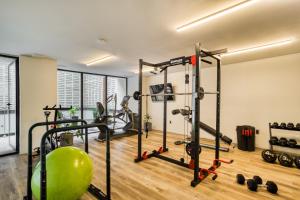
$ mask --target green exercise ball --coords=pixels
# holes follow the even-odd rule
[[[80,149],[75,147],[61,147],[51,152],[46,156],[47,184],[47,200],[75,200],[80,198],[87,190],[92,180],[93,168],[92,160],[90,158],[87,153]],[[31,186],[33,194],[36,200],[40,200],[40,171],[41,167],[39,162],[35,168],[34,171],[31,182]]]

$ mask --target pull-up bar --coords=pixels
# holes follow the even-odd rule
[[[195,57],[197,55],[194,55],[190,56],[184,56],[171,59],[168,61],[163,62],[155,64],[143,61],[142,60],[142,64],[151,67],[157,67],[161,69],[160,73],[161,72],[164,71],[167,67],[181,65],[191,64],[195,65],[196,60]],[[219,55],[227,52],[227,49],[221,49],[219,50],[211,51],[207,51],[201,50],[200,53],[201,61],[206,63],[208,64],[212,64],[212,62],[202,58],[206,57],[210,57],[216,60],[220,60],[219,58],[215,57],[215,55]]]

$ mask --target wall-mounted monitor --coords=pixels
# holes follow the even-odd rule
[[[156,84],[158,85],[153,85],[149,86],[150,92],[150,94],[164,94],[164,84]],[[167,83],[166,93],[168,94],[172,94],[174,93],[173,91],[173,87],[171,83]],[[152,101],[164,101],[164,96],[151,96]],[[169,101],[173,101],[175,100],[175,96],[173,95],[169,95],[171,96],[167,96],[167,100]]]

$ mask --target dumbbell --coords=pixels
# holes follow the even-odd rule
[[[296,125],[296,129],[300,130],[300,123],[297,123]]]
[[[273,128],[278,128],[279,126],[278,122],[274,122],[271,126]]]
[[[295,127],[293,123],[289,122],[287,125],[287,128],[290,129],[294,129],[294,127]]]
[[[294,139],[289,139],[288,142],[287,142],[289,147],[294,148],[297,146],[297,141]]]
[[[269,141],[270,144],[273,145],[278,145],[278,138],[274,136],[272,136]]]
[[[278,142],[279,145],[282,146],[288,146],[288,140],[286,138],[282,137],[281,137]]]
[[[263,151],[262,152],[262,157],[264,160],[265,161],[269,163],[274,163],[276,161],[277,157],[276,153],[270,150],[265,150]]]
[[[259,185],[254,179],[250,179],[248,180],[247,181],[247,186],[249,190],[253,191],[257,191],[257,188],[260,187],[266,187],[268,192],[273,193],[271,194],[276,194],[278,190],[277,184],[272,181],[267,181],[265,185]]]
[[[238,184],[243,185],[244,185],[246,180],[244,176],[245,175],[239,174],[237,174],[236,176],[236,180]],[[262,184],[263,181],[262,181],[261,177],[257,176],[252,176],[254,177],[250,180],[254,180],[257,184]]]
[[[285,153],[280,153],[278,157],[278,160],[281,165],[287,167],[292,167],[293,165],[293,159],[289,154]]]
[[[296,166],[296,167],[300,169],[300,156],[298,156],[294,158],[294,162]]]
[[[286,128],[287,126],[285,125],[287,124],[282,122],[280,125],[281,128]]]

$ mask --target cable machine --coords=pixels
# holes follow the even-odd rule
[[[155,64],[143,61],[141,58],[139,61],[139,91],[136,91],[133,95],[134,99],[138,100],[138,112],[139,116],[138,131],[138,150],[135,162],[139,162],[147,159],[153,157],[164,160],[183,167],[191,169],[194,171],[194,177],[191,182],[191,186],[195,187],[210,174],[213,174],[213,180],[217,178],[216,170],[221,164],[221,162],[231,164],[233,160],[229,161],[219,160],[220,142],[220,103],[221,81],[221,71],[220,69],[221,63],[220,59],[216,55],[226,52],[226,49],[210,52],[202,50],[198,42],[195,46],[195,55],[178,57],[165,62]],[[163,111],[163,145],[157,150],[153,150],[150,154],[146,151],[142,153],[142,96],[155,96],[151,94],[143,94],[142,88],[143,76],[143,66],[152,67],[156,69],[159,68],[160,72],[164,72],[164,94],[155,94],[159,96],[164,96]],[[163,153],[168,151],[167,142],[167,97],[175,95],[192,95],[192,136],[191,155],[191,159],[189,163],[185,163],[184,160],[178,160],[164,156]],[[208,169],[200,168],[199,165],[200,133],[200,100],[203,99],[205,94],[216,94],[216,121],[215,128],[216,132],[215,143],[215,157],[212,166]],[[168,68],[174,66],[181,65],[185,65],[188,64],[192,64],[192,93],[179,93],[167,94],[167,88]],[[217,63],[217,87],[215,92],[206,92],[200,85],[200,77],[201,61],[210,64],[213,63],[205,59],[207,57],[214,59]]]

